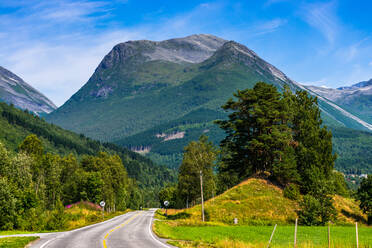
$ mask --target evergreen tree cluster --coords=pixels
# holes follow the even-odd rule
[[[227,136],[221,143],[223,153],[222,160],[218,168],[219,172],[227,187],[255,174],[263,172],[269,172],[271,178],[284,186],[294,183],[299,185],[302,193],[317,193],[320,181],[331,179],[336,156],[332,151],[332,134],[322,123],[320,116],[320,111],[317,105],[317,99],[310,96],[304,91],[299,91],[294,94],[287,88],[282,94],[273,86],[259,81],[252,90],[250,89],[239,91],[234,95],[238,100],[231,99],[222,107],[227,111],[231,112],[228,120],[217,121],[221,128],[225,130]]]
[[[143,203],[143,199],[139,189],[134,180],[129,178],[126,170],[119,156],[101,152],[96,155],[84,155],[80,161],[72,154],[63,157],[45,152],[41,141],[34,135],[30,135],[19,145],[17,153],[10,153],[1,142],[0,145],[0,229],[5,230],[13,229],[34,230],[62,228],[64,205],[75,203],[82,200],[97,203],[104,200],[108,211],[124,210],[130,208],[138,209]],[[46,217],[48,210],[52,211],[53,215]]]

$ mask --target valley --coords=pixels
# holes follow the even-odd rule
[[[372,247],[372,116],[371,41],[366,34],[370,34],[368,3],[348,5],[347,1],[282,1],[162,2],[90,0],[12,1],[0,2],[0,55],[2,62],[0,69],[0,247],[19,248],[87,247],[108,248],[131,247],[269,248]]]

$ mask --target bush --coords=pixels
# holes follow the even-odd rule
[[[56,207],[54,211],[53,209],[52,215],[47,224],[47,229],[52,230],[59,230],[65,228],[67,220],[67,216],[65,214],[65,209],[61,201],[58,200],[56,204]]]
[[[300,203],[301,210],[299,212],[299,220],[300,224],[309,226],[316,225],[323,225],[330,221],[335,221],[337,213],[332,203],[332,197],[325,195],[320,195],[316,198],[310,194],[304,196],[302,201]]]
[[[321,223],[320,216],[320,210],[321,206],[319,201],[317,199],[310,195],[305,195],[300,203],[301,210],[299,212],[299,223],[302,225],[312,226],[313,225],[318,225]]]
[[[300,191],[298,186],[294,184],[289,184],[291,185],[286,186],[283,192],[285,197],[292,200],[299,200],[301,195],[300,196]]]

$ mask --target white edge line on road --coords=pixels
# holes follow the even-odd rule
[[[152,231],[152,225],[154,218],[153,219],[155,212],[154,210],[154,213],[151,218],[149,226],[149,233],[152,238],[153,239],[158,243],[164,247],[167,247],[168,248],[172,246],[167,245],[160,241],[156,238],[155,237]]]

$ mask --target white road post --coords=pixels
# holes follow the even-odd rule
[[[205,221],[204,210],[204,206],[203,191],[203,183],[202,174],[202,170],[200,170],[200,177],[201,193],[201,198],[202,214],[202,219],[203,223]]]
[[[298,219],[297,217],[295,223],[295,227],[294,242],[294,248],[296,248],[297,240],[297,229]]]

